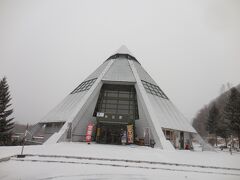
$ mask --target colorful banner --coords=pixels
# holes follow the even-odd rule
[[[86,136],[86,142],[89,143],[91,142],[92,136],[93,126],[95,126],[91,123],[89,123],[87,127]]]
[[[130,144],[134,142],[133,128],[133,125],[127,125],[127,131],[128,143]]]

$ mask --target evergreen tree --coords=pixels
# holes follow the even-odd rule
[[[11,99],[8,85],[5,76],[0,82],[0,145],[6,145],[10,144],[11,140],[11,131],[14,125],[13,118],[9,118],[9,116],[13,113],[13,109],[10,108],[11,104],[10,103]]]
[[[231,93],[224,109],[224,118],[229,121],[230,125],[231,132],[232,131],[238,136],[239,146],[240,149],[240,93],[236,88],[232,88],[231,91]]]
[[[221,117],[219,119],[217,124],[217,128],[216,132],[218,136],[222,137],[225,141],[225,145],[227,146],[227,142],[228,142],[227,140],[229,136],[231,133],[230,133],[231,131],[229,127],[229,121],[227,120],[220,114]]]
[[[207,137],[208,135],[207,129],[206,129],[208,117],[209,111],[208,106],[204,106],[198,113],[196,117],[194,118],[193,122],[193,126],[201,136],[202,137]]]
[[[208,117],[207,122],[207,131],[211,134],[215,135],[215,142],[217,146],[217,133],[218,125],[218,121],[220,117],[219,111],[218,108],[217,109],[215,102],[211,108],[210,108]]]

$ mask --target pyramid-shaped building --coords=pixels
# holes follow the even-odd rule
[[[191,145],[191,137],[197,134],[195,130],[186,118],[179,111],[157,84],[145,70],[134,56],[124,45],[118,51],[111,56],[91,74],[64,99],[53,109],[37,124],[33,130],[34,134],[43,134],[45,143],[55,143],[65,141],[72,141],[77,142],[86,140],[86,134],[89,130],[89,124],[93,127],[90,132],[91,140],[97,143],[110,144],[128,144],[151,145],[155,144],[155,147],[159,147],[163,149],[183,149]]]

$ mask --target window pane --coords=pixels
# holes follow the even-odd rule
[[[133,85],[114,85],[104,84],[101,89],[98,101],[97,106],[94,110],[101,109],[101,112],[110,113],[114,114],[115,115],[119,115],[124,114],[125,116],[127,115],[131,115],[130,119],[134,119],[138,118],[137,104],[136,97],[136,93],[135,89]],[[129,112],[131,108],[131,112],[129,114]]]
[[[125,100],[126,101],[120,100],[119,99],[119,104],[126,104],[124,105],[129,104],[129,101]]]
[[[128,110],[118,109],[118,113],[121,114],[128,114]]]
[[[93,79],[92,79],[81,83],[76,89],[71,92],[71,94],[77,93],[83,91],[90,89],[93,84],[96,80],[97,78]]]
[[[106,102],[112,104],[117,104],[117,99],[113,100],[114,99],[107,99]]]
[[[106,109],[105,112],[108,113],[114,113],[115,114],[116,113],[116,109]]]
[[[108,93],[108,97],[118,97],[118,94],[114,93]]]
[[[106,104],[106,108],[116,109],[117,108],[117,104]]]
[[[142,80],[143,85],[147,93],[154,94],[152,95],[158,96],[162,98],[168,99],[168,98],[162,91],[159,87],[155,85]]]
[[[119,103],[118,108],[121,109],[129,109],[129,105],[120,105]]]

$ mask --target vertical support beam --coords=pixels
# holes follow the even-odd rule
[[[173,147],[169,147],[169,143],[167,143],[164,133],[163,133],[161,125],[160,126],[159,121],[152,109],[150,101],[147,95],[137,71],[135,67],[133,62],[130,60],[128,60],[129,63],[135,78],[137,83],[135,84],[136,88],[137,94],[142,104],[148,122],[150,126],[153,137],[156,144],[155,146],[160,148],[163,149],[173,149]]]

